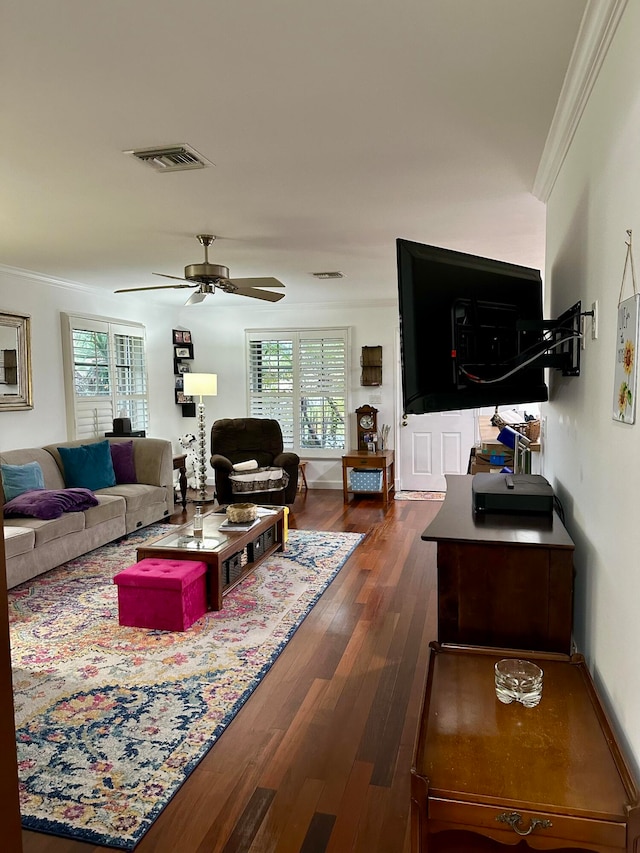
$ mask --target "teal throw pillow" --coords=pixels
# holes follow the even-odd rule
[[[106,441],[72,447],[57,447],[63,463],[65,484],[67,488],[86,488],[92,491],[116,485],[116,479],[109,444],[106,439]]]
[[[3,464],[0,466],[5,499],[7,502],[27,491],[45,489],[43,473],[40,464],[36,461],[19,465]]]

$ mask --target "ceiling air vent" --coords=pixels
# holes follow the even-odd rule
[[[318,279],[332,279],[343,278],[344,274],[339,271],[327,271],[325,272],[315,272],[311,274]]]
[[[124,152],[131,155],[143,163],[153,168],[159,172],[169,172],[204,168],[213,164],[189,146],[182,144],[170,146],[129,150]]]

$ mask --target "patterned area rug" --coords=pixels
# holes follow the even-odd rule
[[[303,620],[364,535],[290,530],[287,552],[275,554],[225,597],[223,611],[208,613],[187,631],[177,633],[119,627],[114,574],[136,561],[136,548],[143,540],[160,534],[168,526],[157,525],[118,543],[107,545],[10,591],[11,640],[23,827],[128,850],[133,848],[252,693]]]
[[[394,498],[396,500],[417,500],[440,501],[444,501],[447,492],[419,491],[400,491],[395,493]]]

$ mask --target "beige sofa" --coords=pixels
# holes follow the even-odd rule
[[[137,483],[112,486],[95,492],[100,504],[82,512],[67,512],[58,518],[44,521],[34,518],[5,518],[4,523],[4,540],[7,569],[7,587],[13,587],[97,547],[171,515],[174,507],[173,454],[171,442],[163,439],[145,438],[124,439],[110,438],[110,442],[129,440],[134,442],[134,461]],[[62,461],[56,447],[70,447],[94,442],[100,439],[93,439],[58,443],[39,448],[20,449],[0,453],[0,464],[20,465],[35,461],[41,465],[46,489],[61,489],[65,487]]]

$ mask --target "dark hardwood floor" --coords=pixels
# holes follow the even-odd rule
[[[341,491],[313,490],[299,494],[290,514],[291,528],[365,532],[367,536],[295,634],[259,687],[137,846],[137,853],[409,853],[410,766],[430,642],[436,635],[435,544],[421,541],[420,535],[442,505],[438,502],[392,501],[386,511],[378,498],[358,495],[345,507]],[[96,853],[106,848],[24,830],[23,853]],[[186,513],[178,512],[171,520],[181,524],[193,510],[189,504]]]

